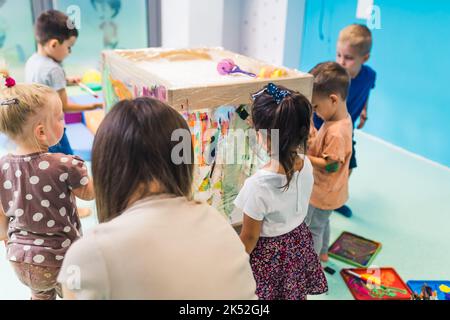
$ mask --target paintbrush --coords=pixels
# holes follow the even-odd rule
[[[369,282],[369,278],[361,275],[348,269],[343,270],[348,274],[352,276],[357,278],[367,284]],[[373,284],[380,285],[381,285],[381,281],[378,279],[376,277],[374,282],[373,280]]]
[[[381,283],[381,279],[380,279],[373,277],[376,280],[374,281],[370,281],[373,283],[369,283],[369,281],[370,279],[348,269],[343,270],[348,274],[352,276],[357,278],[362,281],[367,285],[372,284],[370,285],[374,285],[374,284],[378,287],[384,290],[394,290],[404,294],[408,293],[407,292],[406,290],[399,288],[386,286],[382,284]]]
[[[78,82],[77,85],[81,88],[85,90],[89,93],[96,98],[100,97],[91,89],[87,86],[81,82]]]

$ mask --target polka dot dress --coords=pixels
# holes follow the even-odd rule
[[[10,261],[19,262],[48,267],[59,267],[68,248],[81,234],[80,223],[72,190],[84,187],[89,183],[87,169],[83,160],[77,157],[59,154],[37,153],[31,155],[19,156],[8,155],[0,159],[0,199],[6,214],[10,219],[8,235],[7,256]]]

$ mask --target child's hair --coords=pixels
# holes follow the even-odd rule
[[[266,130],[269,140],[271,135],[271,130],[279,129],[279,150],[270,150],[272,155],[277,154],[279,158],[279,161],[285,171],[287,178],[287,184],[281,188],[288,189],[294,174],[294,167],[298,152],[306,153],[308,135],[309,135],[312,112],[312,107],[307,98],[300,93],[293,91],[281,86],[276,86],[270,84],[261,91],[255,94],[252,111],[252,120],[255,130]],[[279,95],[275,97],[268,88],[272,85],[278,93],[284,93],[284,97]]]
[[[57,39],[60,44],[69,39],[73,36],[78,38],[78,31],[75,27],[73,22],[69,18],[67,15],[62,12],[55,10],[48,10],[39,16],[36,22],[35,31],[36,39],[41,45],[45,45],[49,41],[53,39]]]
[[[339,94],[342,99],[346,101],[350,85],[350,77],[347,71],[342,66],[335,62],[325,62],[317,65],[308,73],[312,74],[314,77],[314,86],[313,91],[315,95],[324,96],[328,96],[332,94]]]
[[[367,26],[359,24],[352,24],[340,31],[338,42],[344,42],[349,43],[351,47],[355,48],[362,57],[370,53],[372,48],[372,34],[370,30]]]
[[[96,9],[97,11],[97,5],[106,3],[107,4],[114,10],[114,14],[113,14],[112,18],[116,17],[120,11],[121,7],[121,0],[91,0],[91,3],[95,10]]]
[[[177,165],[172,160],[172,152],[179,142],[172,140],[172,134],[179,129],[184,129],[189,140],[191,136],[188,125],[182,116],[174,109],[162,102],[152,98],[145,97],[132,100],[124,100],[115,105],[112,110],[108,113],[100,126],[96,135],[92,152],[92,168],[99,222],[108,221],[121,214],[127,207],[131,198],[137,191],[142,189],[139,199],[149,195],[148,190],[142,190],[152,182],[159,184],[164,193],[191,198],[191,192],[193,180],[193,149],[191,139],[187,144],[190,148],[189,160]],[[183,158],[187,159],[185,154],[183,149]]]
[[[51,94],[56,95],[55,91],[46,86],[38,84],[15,84],[14,86],[0,90],[0,132],[4,133],[10,138],[14,140],[26,138],[22,134],[27,134],[24,130],[30,118],[37,115],[42,114],[42,111],[48,103],[48,99]]]

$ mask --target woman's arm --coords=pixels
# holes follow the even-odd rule
[[[258,221],[251,218],[244,213],[243,224],[242,229],[240,235],[241,240],[243,243],[248,254],[251,254],[255,247],[259,239],[262,227],[262,221]]]

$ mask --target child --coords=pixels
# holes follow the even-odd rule
[[[67,58],[71,52],[71,48],[74,46],[78,36],[78,30],[75,28],[70,28],[71,24],[68,16],[61,12],[53,10],[49,10],[41,14],[37,20],[35,28],[38,45],[38,52],[32,55],[29,59],[26,64],[25,72],[26,82],[31,83],[38,83],[46,85],[57,91],[63,105],[63,111],[68,113],[92,110],[102,106],[101,104],[81,105],[74,104],[68,101],[66,89],[67,83],[76,84],[78,79],[67,80],[64,70],[61,64],[65,58]],[[57,146],[50,148],[50,152],[67,154],[72,155],[73,151],[65,133]]]
[[[314,168],[314,186],[308,211],[307,221],[314,239],[314,247],[322,262],[328,261],[328,252],[330,232],[329,219],[333,210],[342,206],[348,200],[348,189],[349,167],[352,151],[352,120],[347,110],[346,101],[350,79],[346,70],[335,62],[327,62],[318,65],[309,72],[315,76],[312,102],[315,113],[325,121],[309,146],[308,155]]]
[[[75,196],[85,200],[93,200],[93,186],[83,161],[78,157],[47,153],[49,147],[56,144],[64,133],[64,118],[61,101],[57,93],[48,87],[37,84],[30,85],[18,84],[11,78],[6,78],[6,88],[0,90],[0,132],[4,133],[18,145],[15,154],[9,154],[0,159],[0,240],[7,239],[7,257],[20,280],[31,289],[33,300],[45,300],[55,299],[60,290],[56,280],[65,254],[71,244],[81,236],[81,226],[77,212]]]
[[[305,300],[307,295],[324,293],[329,289],[317,255],[314,251],[311,234],[304,222],[313,185],[313,176],[311,162],[304,155],[310,127],[312,109],[307,99],[298,93],[270,84],[254,96],[254,103],[252,113],[252,122],[257,132],[258,143],[270,154],[271,160],[260,170],[247,180],[235,201],[235,205],[244,212],[243,226],[240,236],[250,257],[251,264],[257,285],[257,294],[260,299],[267,300],[281,299],[286,300]],[[279,132],[279,147],[272,148],[271,136]],[[267,129],[267,145],[263,134]]]
[[[375,87],[376,73],[373,69],[364,64],[369,60],[372,46],[372,36],[371,32],[365,25],[353,24],[343,29],[340,33],[337,45],[337,50],[336,61],[347,70],[351,78],[351,82],[347,102],[347,107],[352,119],[353,127],[354,128],[359,117],[358,129],[362,129],[368,119],[367,115],[368,101],[371,90]],[[352,156],[350,163],[350,174],[357,166],[355,147],[356,143],[353,139]],[[348,217],[352,216],[352,212],[350,208],[344,205],[336,211]],[[319,129],[323,122],[316,114],[314,120],[316,129]]]

